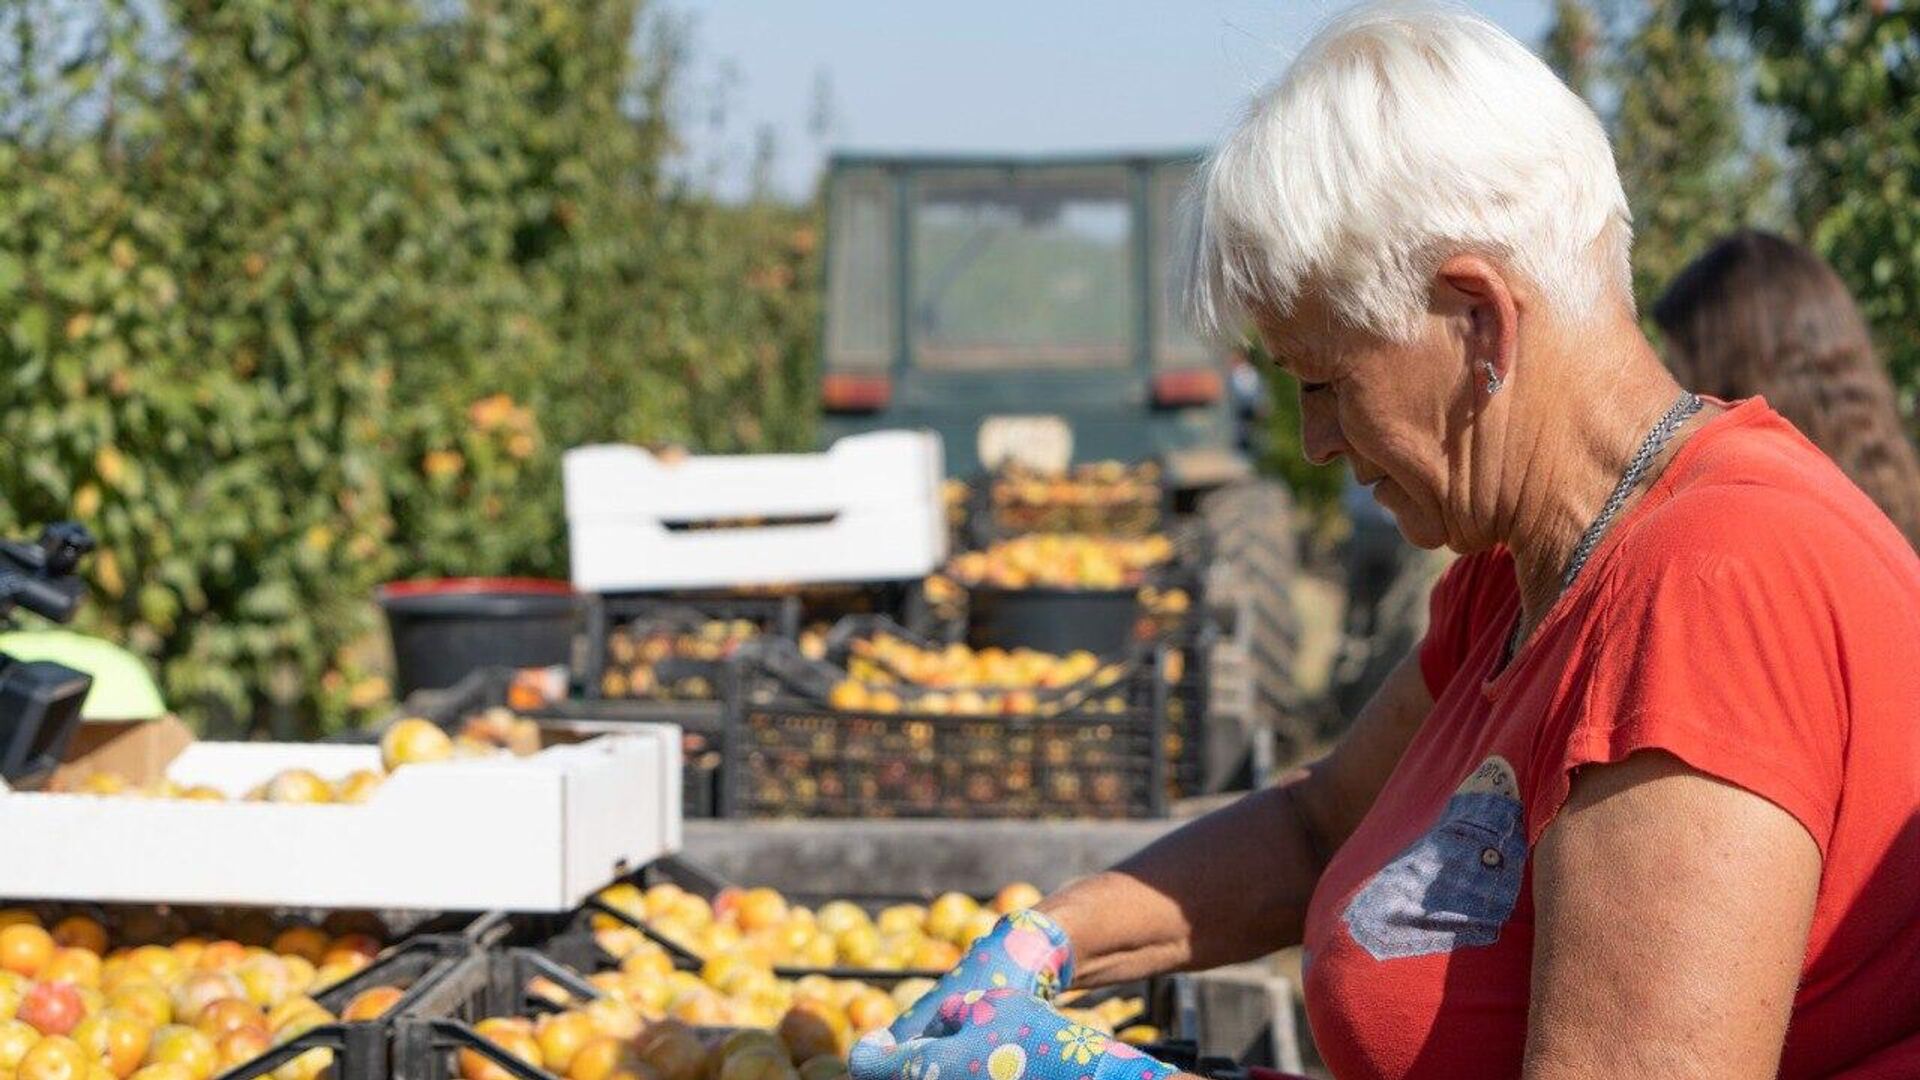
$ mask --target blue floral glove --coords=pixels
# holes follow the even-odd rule
[[[850,1055],[851,1080],[1166,1080],[1177,1070],[1098,1030],[1072,1022],[1047,1003],[1018,989],[967,990],[946,996],[923,1036],[900,1041],[888,1030],[876,1030],[857,1043]]]
[[[897,1043],[924,1035],[947,998],[970,991],[1010,989],[1048,1001],[1072,984],[1073,952],[1063,929],[1051,918],[1034,910],[1022,910],[1003,917],[988,934],[977,940],[960,963],[900,1016],[888,1029]]]

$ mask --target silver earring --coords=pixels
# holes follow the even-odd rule
[[[1487,376],[1486,391],[1489,396],[1497,395],[1504,385],[1504,380],[1500,377],[1491,361],[1483,361],[1481,365],[1485,370]]]

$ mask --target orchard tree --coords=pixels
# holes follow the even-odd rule
[[[1613,62],[1612,78],[1618,89],[1618,103],[1612,119],[1614,147],[1633,215],[1636,237],[1633,268],[1635,293],[1643,311],[1690,261],[1721,237],[1738,228],[1772,220],[1769,197],[1778,177],[1773,161],[1750,148],[1740,86],[1729,44],[1717,43],[1710,29],[1683,20],[1674,0],[1651,0]]]
[[[1920,373],[1920,180],[1920,38],[1920,12],[1910,0],[1684,0],[1687,25],[1709,32],[1723,29],[1738,33],[1758,59],[1757,98],[1782,118],[1785,141],[1794,154],[1790,183],[1794,214],[1805,237],[1836,267],[1858,297],[1909,405]]]
[[[1595,106],[1609,129],[1632,215],[1635,233],[1633,273],[1635,295],[1643,309],[1689,261],[1727,231],[1775,217],[1769,196],[1778,183],[1778,169],[1767,155],[1756,151],[1747,135],[1757,120],[1743,100],[1734,43],[1715,36],[1714,28],[1687,19],[1677,0],[1646,0],[1627,6],[1609,5],[1604,19],[1582,0],[1556,0],[1555,19],[1542,49],[1547,60],[1569,85]]]

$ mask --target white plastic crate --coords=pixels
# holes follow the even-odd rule
[[[0,786],[0,827],[9,855],[0,862],[0,896],[12,898],[438,910],[566,910],[620,874],[679,848],[680,729],[672,725],[633,724],[622,733],[547,748],[531,756],[459,760],[399,768],[360,804],[272,804],[6,791]],[[208,784],[234,799],[286,768],[308,768],[330,781],[359,768],[379,768],[379,750],[369,745],[194,742],[184,727],[169,719],[128,727],[71,768],[109,767],[139,782],[163,775],[183,785]]]
[[[943,460],[940,440],[930,432],[890,431],[846,437],[820,454],[705,456],[668,463],[633,445],[595,445],[567,451],[563,462],[573,585],[586,593],[748,585],[903,580],[926,576],[945,560],[947,535],[942,494]],[[682,528],[675,526],[764,519],[766,525]]]

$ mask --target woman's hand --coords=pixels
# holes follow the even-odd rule
[[[1040,999],[1018,989],[976,989],[947,994],[938,1001],[936,1015],[919,1036],[899,1041],[891,1031],[874,1031],[856,1045],[849,1059],[852,1080],[1167,1080],[1176,1070],[1097,1030],[1073,1022]]]
[[[1076,987],[1096,988],[1174,971],[1205,969],[1255,959],[1301,941],[1307,909],[1323,866],[1359,824],[1434,704],[1416,655],[1409,655],[1397,666],[1331,755],[1279,782],[1168,833],[1111,870],[1079,880],[1047,898],[1039,907],[1065,928],[1073,943]]]
[[[1035,911],[1018,911],[1003,917],[988,934],[977,940],[960,963],[893,1023],[889,1030],[894,1041],[903,1043],[925,1033],[947,999],[969,992],[1008,990],[1047,1001],[1071,984],[1074,962],[1072,949],[1064,930],[1050,917]]]

